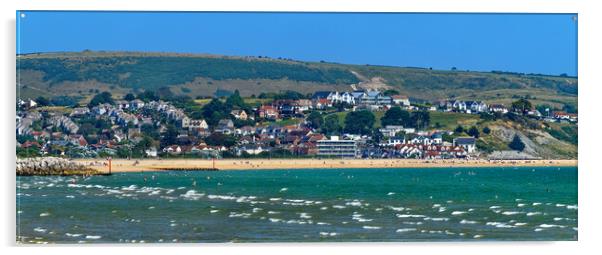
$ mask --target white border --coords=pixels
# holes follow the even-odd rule
[[[133,247],[143,247],[146,252],[154,254],[170,254],[176,247],[178,253],[205,253],[214,254],[233,253],[256,254],[276,253],[298,254],[317,253],[374,254],[378,253],[437,254],[563,254],[593,252],[600,247],[601,239],[597,231],[602,227],[599,219],[602,211],[600,204],[602,167],[595,162],[601,150],[600,129],[601,125],[599,109],[602,81],[600,77],[600,49],[602,45],[600,28],[602,14],[595,1],[579,0],[423,0],[404,1],[384,0],[254,0],[225,0],[206,2],[191,0],[168,0],[161,1],[145,0],[9,0],[0,2],[2,18],[2,54],[0,60],[1,79],[3,88],[1,114],[3,137],[2,155],[3,191],[2,201],[5,206],[2,211],[3,229],[0,233],[5,254],[23,253],[68,254],[79,252],[94,254],[119,254]],[[137,10],[160,11],[282,11],[367,12],[501,12],[524,13],[579,13],[578,61],[580,121],[579,158],[579,242],[534,242],[390,243],[286,244],[252,244],[156,245],[137,246],[131,245],[103,245],[82,251],[72,250],[72,246],[60,246],[50,249],[46,246],[14,247],[15,233],[15,189],[14,164],[15,46],[15,20],[16,10]]]

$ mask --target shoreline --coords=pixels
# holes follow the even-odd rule
[[[444,160],[402,159],[222,159],[216,160],[196,159],[113,159],[111,173],[134,172],[167,171],[190,170],[217,170],[221,171],[232,170],[242,171],[247,170],[273,170],[351,168],[432,168],[455,167],[521,167],[572,166],[577,167],[578,160],[460,160],[456,159]],[[108,161],[97,159],[73,159],[73,161],[83,164],[102,173],[109,173]]]

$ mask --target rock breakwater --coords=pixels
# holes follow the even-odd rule
[[[42,175],[89,175],[98,174],[99,172],[86,166],[81,163],[71,161],[66,159],[54,157],[40,157],[36,158],[25,158],[16,160],[16,174],[19,176]]]

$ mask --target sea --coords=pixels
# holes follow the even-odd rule
[[[50,176],[17,177],[16,206],[16,238],[18,243],[183,243],[229,242],[411,242],[434,241],[572,241],[578,240],[577,167],[497,167],[491,168],[319,169],[291,170],[195,171],[172,171],[133,173],[119,173],[108,176],[74,177]]]

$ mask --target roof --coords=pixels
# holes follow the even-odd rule
[[[218,123],[218,125],[227,125],[231,123],[233,121],[229,119],[221,119]]]
[[[363,91],[355,91],[351,93],[353,97],[357,98],[358,97],[362,96],[365,92]]]
[[[379,91],[370,91],[366,93],[367,95],[367,96],[371,97],[375,97],[381,94],[380,93]]]
[[[268,111],[268,110],[272,111],[276,111],[276,108],[272,106],[268,105],[262,105],[259,110],[262,111]]]
[[[324,98],[320,98],[316,101],[318,101],[318,103],[323,104],[328,104],[330,101],[328,99]]]
[[[472,137],[458,137],[460,138],[456,138],[455,141],[456,144],[474,144],[476,141],[476,139]]]

